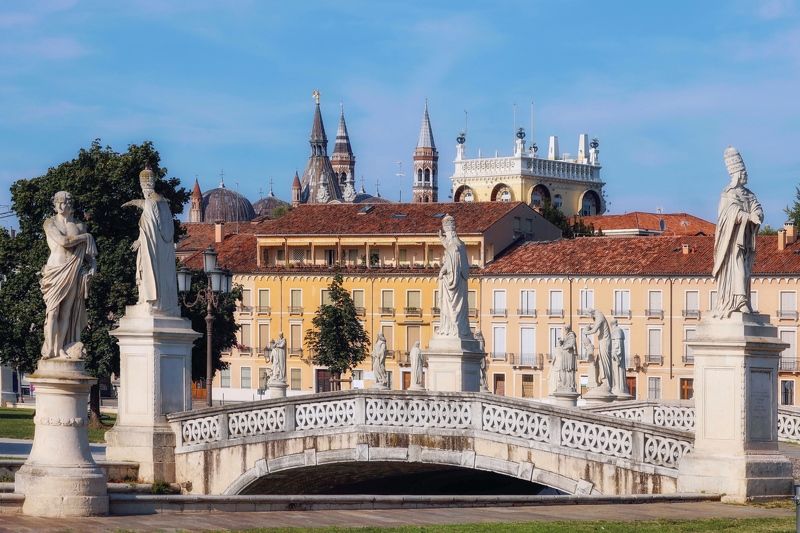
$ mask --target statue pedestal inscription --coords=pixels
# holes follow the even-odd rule
[[[106,435],[108,460],[133,461],[139,463],[139,480],[148,483],[159,481],[173,482],[175,478],[174,449],[176,443],[174,434],[166,419],[165,414],[191,409],[191,353],[193,341],[201,335],[191,329],[190,320],[181,317],[153,315],[147,304],[126,307],[126,314],[120,321],[119,327],[110,333],[119,340],[120,354],[120,387],[117,423]]]
[[[680,492],[701,492],[722,494],[725,501],[740,502],[757,499],[784,497],[790,494],[793,484],[791,463],[778,452],[777,417],[778,366],[781,351],[787,346],[778,339],[776,327],[771,325],[767,315],[733,312],[729,318],[705,320],[698,326],[695,338],[689,343],[694,352],[696,431],[693,451],[682,458],[679,467],[678,488]]]
[[[441,337],[435,336],[430,339],[429,349],[425,355],[428,361],[427,382],[427,389],[432,391],[449,392],[457,391],[464,392],[480,392],[481,361],[486,357],[476,340],[453,337]]]
[[[96,380],[85,373],[83,361],[76,359],[53,358],[41,360],[35,373],[28,378],[36,388],[36,408],[34,441],[30,455],[15,476],[15,492],[26,494],[22,512],[27,515],[53,517],[103,515],[108,513],[108,499],[105,473],[94,461],[90,452],[87,427],[87,407],[89,391]]]

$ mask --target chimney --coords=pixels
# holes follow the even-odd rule
[[[686,243],[684,243],[681,248],[682,252],[683,255],[687,255],[690,253],[691,249],[690,250],[690,245]]]
[[[558,160],[560,156],[558,142],[558,136],[550,136],[549,139],[548,155],[548,159],[553,160]]]
[[[219,243],[223,241],[224,235],[224,221],[219,220],[214,222],[214,227],[215,243]]]
[[[797,240],[796,229],[793,221],[787,221],[784,225],[784,229],[786,233],[786,244],[793,244]]]
[[[786,229],[782,229],[777,231],[777,237],[778,251],[784,251],[787,243],[787,233]]]

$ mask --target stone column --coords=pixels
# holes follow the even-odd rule
[[[55,358],[41,360],[35,373],[28,378],[36,388],[36,408],[34,441],[30,455],[15,476],[15,492],[25,494],[23,513],[27,515],[54,517],[103,515],[108,513],[108,499],[105,473],[94,461],[90,452],[87,427],[89,390],[96,380],[85,373],[83,360]]]
[[[144,306],[128,306],[118,328],[109,333],[118,339],[120,350],[120,383],[117,421],[113,429],[106,434],[108,460],[131,461],[139,463],[139,481],[149,483],[156,481],[175,482],[174,452],[176,437],[166,419],[166,414],[191,409],[191,353],[193,341],[202,335],[191,329],[190,320],[181,317],[152,315]]]
[[[777,336],[777,329],[770,324],[767,315],[734,312],[729,319],[704,319],[697,328],[696,337],[689,343],[694,351],[694,394],[696,410],[694,451],[683,457],[679,465],[678,490],[682,492],[701,492],[722,494],[725,501],[735,502],[788,496],[792,489],[792,467],[790,462],[778,452],[777,416],[778,368],[780,353],[786,346]]]
[[[430,341],[428,350],[425,355],[428,362],[427,381],[426,385],[428,390],[440,392],[480,392],[480,370],[481,361],[485,356],[477,341],[473,339],[464,339],[456,337],[447,337],[433,336]]]

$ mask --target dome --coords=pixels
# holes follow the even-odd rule
[[[203,222],[208,222],[212,223],[217,221],[232,222],[240,222],[252,220],[255,216],[255,212],[253,206],[245,197],[234,191],[226,188],[223,183],[220,187],[203,193],[202,202]]]
[[[392,203],[391,201],[386,199],[379,196],[374,196],[364,192],[357,194],[353,201],[354,204],[371,203]]]
[[[256,217],[262,217],[266,216],[272,218],[274,210],[281,207],[288,209],[290,204],[278,198],[272,194],[257,201],[253,205],[253,207]]]

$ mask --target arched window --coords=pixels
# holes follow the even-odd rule
[[[542,207],[545,202],[550,200],[550,193],[548,188],[541,184],[537,184],[533,189],[531,195],[531,207],[538,208]]]
[[[423,172],[422,169],[418,169],[417,175],[417,179],[418,183],[421,183],[422,181]]]
[[[581,214],[584,216],[588,216],[600,214],[601,202],[599,195],[594,190],[589,190],[584,193],[581,204]]]
[[[466,202],[472,202],[474,201],[474,197],[473,192],[471,189],[466,189],[463,196],[463,201]]]
[[[425,183],[429,183],[430,181],[430,169],[426,168],[424,171],[424,179]]]
[[[553,203],[554,207],[561,209],[563,204],[563,199],[561,195],[560,194],[556,194],[553,198]]]
[[[511,194],[510,190],[506,188],[501,191],[498,198],[500,202],[507,202],[511,201]]]

